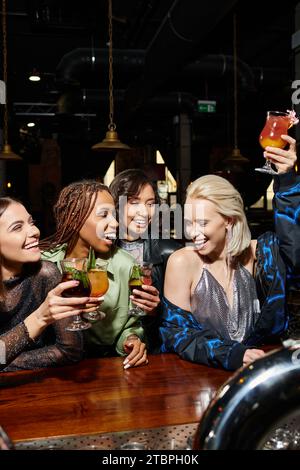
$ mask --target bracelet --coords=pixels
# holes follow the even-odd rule
[[[135,334],[130,334],[126,339],[126,341],[132,339],[141,339]]]

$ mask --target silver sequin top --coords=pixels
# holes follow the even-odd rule
[[[216,279],[204,265],[201,277],[196,287],[191,299],[191,310],[197,321],[216,331],[220,337],[241,342],[247,338],[252,331],[260,313],[259,303],[257,296],[255,281],[248,270],[239,264],[234,272],[233,281],[233,303],[231,309],[224,289]]]

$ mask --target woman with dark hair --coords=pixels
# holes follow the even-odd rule
[[[124,361],[124,368],[148,364],[146,348],[143,339],[143,329],[136,318],[128,316],[129,298],[128,283],[131,269],[134,262],[133,258],[124,251],[114,246],[118,224],[115,218],[115,207],[113,199],[107,187],[101,183],[93,180],[86,180],[70,184],[61,191],[54,209],[54,213],[56,224],[56,232],[41,243],[40,247],[44,250],[42,258],[57,263],[66,257],[87,257],[91,246],[93,248],[97,257],[108,261],[108,268],[109,288],[100,309],[107,315],[101,321],[93,323],[91,328],[85,333],[86,347],[89,356],[111,356],[117,354],[127,356]]]
[[[132,255],[138,263],[145,262],[153,264],[152,276],[153,286],[143,285],[144,293],[134,289],[132,299],[141,308],[151,314],[143,318],[143,324],[146,330],[149,346],[152,352],[158,351],[159,341],[158,327],[160,319],[160,298],[163,292],[164,275],[168,258],[174,251],[181,247],[180,243],[172,239],[159,239],[159,233],[148,233],[155,213],[155,206],[159,201],[155,185],[141,169],[128,169],[118,174],[111,183],[110,190],[115,202],[119,218],[119,246]]]
[[[41,262],[41,254],[38,246],[40,233],[31,216],[20,202],[8,197],[1,197],[0,202],[0,352],[0,369],[6,371],[22,369],[32,369],[62,365],[77,361],[81,358],[83,344],[81,335],[66,331],[71,316],[77,315],[82,311],[91,312],[98,303],[93,300],[92,308],[84,307],[91,299],[86,297],[80,298],[63,298],[61,295],[64,290],[75,286],[77,281],[60,282],[62,276],[54,264],[45,261]]]

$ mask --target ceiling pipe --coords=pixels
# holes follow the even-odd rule
[[[59,83],[70,86],[74,85],[84,88],[84,84],[92,74],[96,75],[100,66],[108,66],[107,57],[107,51],[102,49],[96,49],[93,54],[91,49],[81,48],[67,53],[61,60],[57,68],[56,75],[56,79]],[[186,65],[180,73],[178,77],[187,78],[194,78],[205,79],[222,77],[227,74],[233,72],[233,56],[219,54],[217,55],[210,55],[204,55],[196,61]],[[144,68],[145,51],[139,50],[118,50],[114,58],[114,67],[116,71],[116,77],[123,73],[124,82],[130,80],[133,74],[139,75]],[[252,69],[242,60],[238,59],[237,63],[238,71],[238,76],[241,86],[248,90],[255,90],[255,78]],[[259,70],[259,77],[263,76],[260,68]]]
[[[58,84],[76,86],[83,85],[86,77],[91,75],[92,73],[97,74],[101,67],[108,66],[108,49],[77,48],[64,55],[60,61],[56,69],[56,80]],[[144,65],[145,55],[145,50],[117,49],[113,49],[114,70],[117,76],[119,70],[125,71],[130,76],[135,73],[138,74]]]
[[[107,49],[76,48],[63,56],[58,65],[56,71],[56,78],[57,84],[64,88],[75,86],[82,88],[92,88],[89,82],[90,77],[94,75],[96,81],[102,68],[108,66],[108,53]],[[197,60],[187,64],[178,72],[177,77],[185,79],[191,78],[194,79],[198,78],[207,80],[222,77],[233,72],[233,56],[220,54],[208,54],[201,57]],[[281,82],[288,82],[289,78],[288,73],[281,69],[264,68],[260,67],[251,68],[247,63],[238,58],[237,61],[237,70],[240,88],[250,91],[255,91],[256,88],[266,83]],[[114,57],[114,62],[115,76],[120,82],[123,80],[123,87],[131,80],[143,73],[145,63],[146,51],[142,50],[128,49],[116,49],[113,51]],[[128,97],[128,89],[126,92],[126,100]],[[122,83],[120,83],[118,88],[122,88]]]
[[[58,101],[58,113],[72,113],[79,112],[83,110],[94,111],[98,111],[101,105],[106,108],[108,105],[108,94],[106,89],[83,88],[67,89],[60,97]],[[185,79],[194,79],[205,80],[222,78],[232,74],[233,60],[231,56],[215,55],[204,56],[201,60],[187,66],[182,72],[181,77]],[[270,69],[259,68],[251,69],[247,64],[238,59],[238,75],[240,86],[245,92],[254,92],[259,87],[266,85],[271,82],[281,83],[288,82],[288,74],[283,75],[280,69]],[[188,107],[189,114],[191,114],[197,100],[197,98],[188,93],[175,92],[162,95],[158,95],[145,101],[143,108],[149,111],[163,103],[166,107],[168,113],[176,104],[176,100],[175,96],[181,96],[184,104]],[[118,108],[124,105],[126,89],[114,89],[114,101]]]
[[[57,68],[57,79],[67,91],[60,98],[58,104],[61,112],[73,112],[72,109],[80,110],[84,107],[91,108],[97,108],[100,102],[105,104],[108,100],[107,89],[95,89],[90,86],[84,87],[84,83],[88,82],[93,73],[97,79],[100,66],[107,66],[107,49],[96,49],[92,52],[91,48],[80,48],[67,53],[61,60]],[[221,78],[233,73],[233,57],[229,55],[218,54],[203,55],[196,61],[186,65],[178,75],[178,79],[194,79],[205,80]],[[121,88],[123,79],[123,87],[131,79],[133,74],[138,75],[144,67],[145,51],[141,50],[130,50],[116,50],[114,61],[114,68],[119,71],[115,75],[120,78],[118,87],[114,91],[114,102],[120,105],[125,104],[126,90]],[[253,68],[238,58],[237,63],[237,70],[240,88],[248,92],[253,92],[259,87],[270,82],[288,81],[287,73],[283,75],[283,70],[260,68]],[[152,99],[151,103],[155,103],[155,99],[161,100],[161,96]],[[150,100],[145,99],[145,104]],[[76,85],[75,90],[72,85]]]
[[[213,79],[220,78],[228,74],[233,74],[233,56],[220,54],[216,55],[205,55],[198,60],[189,64],[184,67],[180,76],[185,78],[200,79]],[[237,58],[237,69],[238,79],[240,83],[240,86],[248,91],[256,91],[255,77],[254,73],[250,66],[241,60]]]
[[[198,0],[190,0],[187,7],[187,0],[175,0],[172,5],[153,38],[146,51],[145,66],[143,73],[136,81],[130,83],[126,93],[126,106],[128,115],[134,113],[143,103],[148,98],[154,94],[156,88],[168,80],[168,78],[179,72],[191,59],[195,54],[196,47],[204,37],[214,29],[219,22],[230,10],[238,0],[213,0],[209,2],[205,2],[205,6]]]

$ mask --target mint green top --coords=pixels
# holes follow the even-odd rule
[[[134,263],[133,257],[123,250],[119,248],[115,248],[111,256],[107,258],[108,264],[108,268],[109,288],[101,305],[101,310],[107,314],[104,319],[92,324],[91,328],[84,332],[88,350],[88,345],[92,344],[100,346],[115,346],[117,353],[124,356],[123,343],[130,334],[135,334],[143,340],[143,329],[138,318],[132,316],[128,316],[129,302],[129,295],[128,284],[131,268]],[[54,262],[59,266],[59,261],[65,258],[67,243],[56,248],[42,253],[42,259]]]

